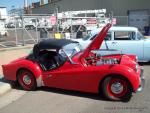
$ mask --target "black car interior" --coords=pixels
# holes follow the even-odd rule
[[[66,59],[67,58],[62,57],[61,55],[54,51],[50,51],[45,50],[41,51],[40,50],[39,56],[38,54],[37,60],[40,65],[44,71],[48,71],[54,69],[55,69],[61,66],[65,63]]]

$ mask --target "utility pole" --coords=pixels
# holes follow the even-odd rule
[[[58,26],[59,28],[58,23],[58,7],[56,7],[56,30],[58,33],[59,29]]]
[[[25,14],[28,14],[28,0],[24,0],[24,10]]]

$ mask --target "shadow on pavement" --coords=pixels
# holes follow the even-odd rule
[[[106,99],[102,94],[98,94],[88,93],[76,91],[68,90],[60,89],[56,88],[44,87],[41,87],[37,88],[38,89],[34,92],[39,91],[47,92],[51,93],[49,92],[54,93],[65,95],[75,96],[79,97],[88,98],[96,100],[106,101],[110,101]],[[16,83],[15,82],[15,86],[14,84],[12,88],[15,89],[20,90],[24,90],[22,89],[21,89],[19,85]]]
[[[37,91],[40,91],[38,90],[43,91],[55,93],[66,95],[75,96],[79,97],[88,98],[96,100],[108,101],[102,94],[98,94],[88,93],[76,91],[68,90],[60,89],[56,88],[42,87],[40,89],[39,87]]]
[[[66,95],[74,96],[79,97],[87,98],[97,100],[103,101],[107,101],[112,102],[110,101],[112,100],[109,100],[103,96],[102,92],[101,92],[97,94],[84,92],[77,91],[67,90],[55,88],[44,87],[38,88],[37,92],[38,91],[40,90],[41,91],[45,91],[55,93]],[[130,101],[130,99],[128,100],[122,100],[121,102],[126,103]],[[112,101],[113,102],[118,102],[120,101]]]
[[[87,98],[96,100],[105,101],[111,101],[111,100],[106,99],[102,94],[102,92],[98,94],[90,93],[81,92],[77,91],[67,90],[55,88],[45,87],[40,87],[34,92],[39,91],[41,91],[55,93],[64,95],[68,95],[73,96]],[[20,90],[24,90],[22,89],[21,88],[18,84],[17,82],[8,81],[3,78],[4,79],[0,79],[0,82],[8,83],[11,84],[12,88],[15,89]],[[125,101],[121,101],[125,103],[129,101],[129,100]],[[119,102],[117,101],[113,101],[114,102]]]
[[[150,65],[150,62],[139,62],[139,65],[144,66],[145,66],[148,65],[146,66]]]
[[[6,80],[7,79],[1,78],[0,77],[0,82],[5,83],[6,83],[10,84],[12,88],[14,88],[18,86],[19,85],[15,82]]]

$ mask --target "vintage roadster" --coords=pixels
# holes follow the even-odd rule
[[[95,93],[103,93],[105,97],[111,100],[129,100],[133,92],[141,91],[144,85],[144,81],[143,72],[142,68],[139,66],[136,60],[136,56],[132,55],[116,54],[117,55],[98,56],[94,51],[99,49],[108,31],[111,26],[112,25],[108,24],[103,29],[85,50],[82,51],[78,42],[62,39],[58,40],[54,39],[50,39],[44,40],[35,45],[32,53],[25,57],[23,57],[11,62],[8,64],[2,65],[4,76],[5,79],[13,81],[17,81],[23,89],[28,90],[34,90],[38,87],[43,86],[72,90]]]

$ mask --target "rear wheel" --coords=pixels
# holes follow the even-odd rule
[[[116,100],[129,101],[132,95],[132,92],[131,87],[128,81],[122,77],[107,77],[102,84],[102,88],[104,96],[109,99],[112,100]]]
[[[17,78],[18,82],[22,89],[30,91],[28,90],[35,90],[37,88],[37,84],[34,76],[30,71],[23,69],[24,70],[20,70],[17,76]]]

